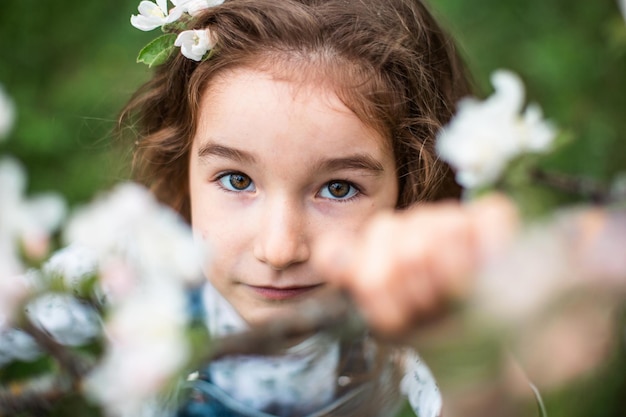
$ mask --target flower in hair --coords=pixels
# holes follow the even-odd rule
[[[209,8],[222,4],[225,0],[171,0],[173,4],[182,9],[182,11],[187,13],[192,16],[196,16],[202,11]]]
[[[168,12],[167,4],[167,0],[155,0],[156,4],[150,1],[145,0],[140,2],[138,7],[139,15],[131,15],[131,24],[138,29],[145,31],[149,31],[167,24],[172,23],[179,19],[182,15],[184,9],[175,7]]]
[[[189,30],[181,32],[176,39],[174,45],[181,48],[181,53],[186,57],[195,61],[201,61],[207,52],[215,46],[215,41],[209,29],[202,30]]]
[[[195,61],[201,61],[215,45],[215,38],[208,28],[203,30],[185,30],[192,17],[196,16],[203,10],[222,4],[225,0],[169,0],[174,6],[168,13],[167,0],[154,0],[157,2],[142,0],[138,7],[140,14],[131,16],[131,24],[140,30],[147,31],[160,27],[165,33],[152,41],[140,51],[137,62],[142,62],[150,66],[164,64],[171,56],[176,47],[180,47],[184,56]]]

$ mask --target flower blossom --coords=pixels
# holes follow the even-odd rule
[[[6,327],[10,326],[17,308],[19,307],[21,303],[27,296],[31,287],[24,275],[7,275],[3,276],[0,272],[0,332]],[[4,261],[0,256],[0,268],[2,268],[2,263]]]
[[[56,251],[42,267],[42,271],[45,276],[62,278],[66,286],[73,289],[78,288],[83,281],[97,274],[97,259],[95,254],[87,248],[76,245],[71,245]]]
[[[109,282],[116,288],[128,288],[127,293],[131,293],[135,285],[150,284],[161,281],[174,281],[181,285],[185,283],[194,283],[202,279],[200,256],[200,252],[194,240],[190,229],[174,211],[158,203],[148,190],[135,183],[120,184],[110,193],[101,197],[88,206],[78,210],[68,222],[64,232],[64,237],[67,243],[79,245],[88,249],[93,253],[97,260],[104,290]],[[117,282],[121,278],[126,282]]]
[[[2,326],[0,322],[0,367],[15,360],[26,361],[32,361],[40,356],[42,353],[34,339],[29,335],[23,331],[11,328],[2,329]]]
[[[13,102],[10,98],[5,92],[1,84],[0,87],[0,141],[2,141],[8,134],[11,130],[15,119],[15,110]]]
[[[47,293],[29,302],[26,308],[27,315],[31,322],[43,330],[59,343],[64,345],[75,346],[81,345],[98,335],[100,331],[100,318],[97,312],[92,307],[68,294],[57,294]]]
[[[86,393],[103,405],[110,416],[121,417],[138,415],[144,404],[152,400],[180,371],[186,363],[189,350],[184,332],[186,324],[186,297],[182,288],[165,282],[161,282],[136,293],[113,310],[111,318],[105,325],[105,332],[109,340],[109,345],[103,360],[87,378],[85,385]]]
[[[626,0],[618,0],[618,4],[619,6],[625,21],[626,21]]]
[[[202,11],[209,8],[222,4],[225,0],[171,0],[173,4],[182,9],[182,11],[194,16],[198,15]]]
[[[155,0],[156,4],[150,1],[144,0],[140,2],[138,7],[139,15],[131,15],[131,24],[138,29],[145,31],[149,31],[167,24],[172,23],[179,19],[182,15],[183,11],[181,8],[173,7],[168,14],[167,0]]]
[[[20,244],[28,257],[39,258],[46,254],[49,243],[50,234],[59,226],[65,215],[67,205],[60,195],[53,193],[42,194],[29,198],[25,198],[26,176],[24,169],[18,161],[9,157],[0,158],[0,220],[0,261],[0,277],[17,275],[23,272],[23,266],[21,262],[18,249]]]
[[[512,159],[526,152],[545,152],[550,146],[556,134],[556,130],[551,123],[543,120],[541,109],[535,105],[529,105],[522,114],[524,102],[524,87],[519,77],[511,72],[501,70],[494,73],[492,77],[495,93],[483,102],[467,97],[458,104],[458,113],[440,133],[437,140],[437,150],[442,159],[450,163],[457,172],[457,182],[467,188],[479,187],[495,182]]]
[[[181,32],[175,41],[175,46],[181,47],[181,53],[188,58],[197,61],[201,61],[205,54],[214,47],[216,42],[215,38],[209,29],[204,29],[202,30],[189,30]]]

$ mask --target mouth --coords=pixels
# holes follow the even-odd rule
[[[281,301],[293,299],[300,297],[322,286],[324,284],[318,284],[314,285],[308,286],[286,287],[284,288],[257,286],[247,286],[257,295],[264,299],[274,301]]]

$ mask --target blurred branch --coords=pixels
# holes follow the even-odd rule
[[[0,415],[5,416],[17,415],[24,416],[37,416],[46,415],[54,403],[62,398],[68,392],[63,383],[58,378],[43,384],[32,384],[31,386],[5,389],[0,387]]]
[[[256,326],[248,331],[226,336],[216,340],[214,345],[207,357],[203,358],[206,362],[234,355],[275,355],[292,345],[294,341],[313,334],[322,332],[336,337],[342,340],[348,340],[356,337],[366,332],[366,324],[360,316],[353,304],[345,293],[337,291],[330,294],[322,301],[318,300],[304,303],[301,314],[293,315]]]
[[[59,365],[65,372],[67,376],[62,375],[55,378],[39,378],[26,383],[18,383],[6,388],[0,386],[0,416],[6,416],[17,415],[25,417],[47,415],[53,405],[57,403],[71,392],[79,390],[82,379],[91,368],[84,359],[78,356],[67,347],[57,342],[46,332],[35,325],[25,316],[21,322],[20,328],[34,339],[38,346],[56,360]]]
[[[73,353],[65,346],[57,342],[44,331],[35,326],[30,320],[26,319],[21,326],[22,330],[30,335],[36,342],[38,346],[51,355],[68,374],[72,379],[73,385],[77,386],[84,375],[90,370],[90,366],[82,359]]]
[[[610,188],[599,182],[588,178],[571,176],[559,173],[546,171],[540,169],[536,169],[531,172],[531,177],[534,181],[552,188],[558,190],[573,194],[579,195],[589,199],[592,202],[596,204],[609,204],[626,199],[626,193],[622,192],[617,194],[612,192]]]

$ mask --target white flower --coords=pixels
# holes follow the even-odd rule
[[[209,8],[222,4],[225,0],[172,0],[172,3],[178,7],[180,7],[183,11],[188,13],[192,16],[196,16],[198,14],[202,11]]]
[[[129,298],[112,312],[111,318],[105,327],[110,343],[103,361],[87,378],[85,386],[86,392],[106,408],[109,415],[117,417],[138,415],[143,404],[156,396],[185,365],[188,355],[188,348],[184,331],[186,324],[186,298],[183,288],[168,282],[151,286]]]
[[[179,8],[175,7],[168,12],[167,5],[167,0],[155,0],[156,4],[150,1],[145,0],[140,2],[138,7],[139,15],[131,15],[131,24],[138,29],[145,31],[149,31],[154,29],[173,22],[177,20],[182,16],[183,10]]]
[[[60,195],[51,193],[42,194],[29,198],[25,198],[26,176],[24,169],[18,161],[12,158],[6,157],[0,159],[0,223],[0,259],[2,263],[0,267],[0,276],[15,275],[20,273],[24,270],[19,257],[18,247],[20,243],[29,255],[38,259],[47,249],[50,233],[59,226],[65,215],[66,206],[64,201]]]
[[[43,266],[42,270],[45,275],[62,278],[67,286],[71,288],[75,288],[79,286],[81,282],[97,273],[97,259],[94,252],[87,248],[76,245],[70,245],[55,252]]]
[[[87,247],[95,253],[103,273],[113,270],[124,271],[122,275],[131,279],[137,277],[148,282],[163,280],[175,280],[187,282],[195,282],[202,279],[200,254],[189,227],[173,210],[159,204],[148,190],[136,184],[128,183],[119,185],[110,193],[98,199],[88,206],[77,211],[67,224],[64,237],[67,242]],[[115,286],[132,288],[133,283],[119,283]]]
[[[4,139],[12,129],[15,118],[15,108],[13,102],[10,98],[5,92],[1,84],[0,86],[0,142]]]
[[[96,336],[100,330],[100,319],[98,313],[90,306],[67,294],[57,294],[47,293],[29,302],[26,308],[27,314],[32,323],[44,330],[59,343],[64,345],[77,346],[85,343]]]
[[[540,108],[535,105],[528,106],[523,115],[524,95],[524,87],[519,77],[510,72],[501,70],[494,73],[492,77],[495,93],[483,102],[470,98],[463,99],[459,104],[457,114],[446,128],[440,132],[437,142],[437,148],[439,155],[456,169],[458,182],[466,188],[472,188],[489,184],[497,180],[508,163],[515,157],[525,152],[543,152],[549,148],[557,132],[550,123],[543,120]]]
[[[5,327],[11,324],[16,309],[29,293],[30,286],[26,277],[22,275],[7,275],[3,276],[0,270],[0,331]],[[0,268],[2,268],[1,264],[4,260],[0,256]]]
[[[175,41],[175,46],[181,47],[181,53],[188,58],[197,61],[201,61],[205,54],[214,47],[215,43],[214,37],[208,28],[203,30],[189,30],[181,32]]]
[[[625,21],[626,19],[626,0],[618,0],[618,4],[622,13]]]
[[[20,330],[9,328],[2,330],[2,327],[0,323],[0,366],[16,360],[25,361],[31,361],[42,355],[35,341],[27,334]]]

